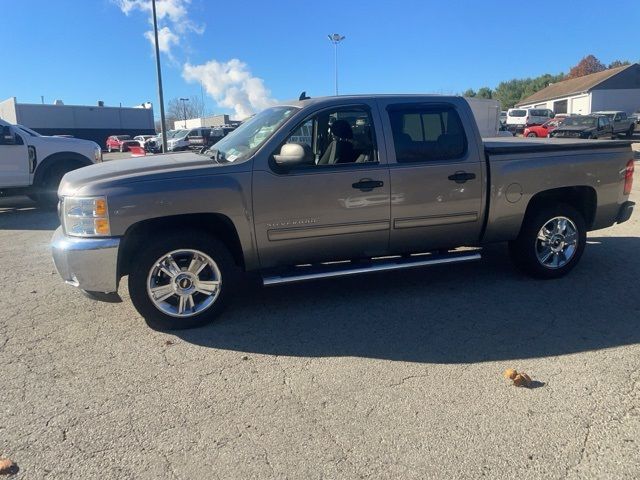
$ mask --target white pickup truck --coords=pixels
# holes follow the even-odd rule
[[[61,179],[67,172],[102,161],[101,147],[94,142],[80,139],[44,136],[24,126],[10,124],[0,119],[0,196],[27,195],[43,206],[55,206],[57,202],[57,190]]]

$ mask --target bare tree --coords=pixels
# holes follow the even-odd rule
[[[166,120],[169,130],[173,127],[175,121],[197,118],[204,116],[204,106],[201,97],[197,96],[193,96],[187,101],[181,101],[180,98],[172,98],[168,103],[166,113]]]

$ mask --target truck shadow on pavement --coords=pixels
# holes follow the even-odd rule
[[[37,206],[37,204],[26,197],[9,197],[5,198],[0,198],[0,230],[54,230],[60,225],[55,208],[44,209]]]
[[[580,264],[567,277],[552,281],[533,280],[514,270],[509,262],[505,244],[485,248],[483,261],[477,263],[329,280],[263,289],[249,284],[218,321],[204,328],[175,332],[185,341],[207,347],[261,354],[308,357],[354,356],[413,362],[444,363],[467,363],[509,359],[547,357],[640,343],[640,302],[634,292],[635,282],[640,276],[640,263],[636,256],[640,246],[640,238],[630,237],[591,238]]]

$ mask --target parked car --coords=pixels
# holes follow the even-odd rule
[[[153,140],[155,137],[155,135],[138,135],[133,138],[133,140],[137,141],[139,145],[139,146],[144,148],[147,142]]]
[[[500,123],[502,126],[506,126],[507,120],[507,111],[501,111],[500,114],[499,119]]]
[[[121,276],[128,275],[129,294],[139,313],[156,328],[188,328],[207,323],[219,315],[235,289],[241,272],[257,272],[266,286],[331,277],[473,261],[482,257],[480,248],[457,250],[459,246],[476,247],[507,240],[513,262],[533,277],[549,279],[562,277],[578,264],[586,245],[586,233],[628,220],[635,204],[629,201],[634,167],[629,142],[540,141],[512,138],[482,140],[469,105],[461,96],[366,96],[307,99],[265,109],[202,154],[191,152],[145,157],[81,169],[65,175],[59,190],[61,225],[52,239],[53,259],[62,278],[95,298],[114,299]],[[84,216],[74,216],[80,207]]]
[[[114,135],[107,138],[106,143],[106,147],[108,152],[116,151],[124,152],[128,150],[129,145],[139,146],[138,141],[133,139],[128,135]]]
[[[626,112],[620,111],[601,111],[593,113],[596,115],[604,115],[608,117],[611,123],[614,136],[615,135],[624,135],[628,137],[632,137],[635,126],[635,120],[627,116]]]
[[[628,117],[632,118],[635,122],[636,124],[640,124],[640,109],[637,110]]]
[[[58,186],[63,176],[69,171],[96,163],[102,162],[102,151],[100,146],[94,142],[86,140],[56,136],[44,136],[24,126],[10,124],[0,119],[0,196],[27,195],[44,207],[56,205]]]
[[[535,109],[529,108],[525,109],[519,108],[512,108],[507,111],[507,128],[515,133],[522,133],[526,127],[534,125],[540,125],[555,117],[555,115],[553,111],[549,109]]]
[[[604,115],[583,115],[567,117],[558,127],[549,134],[550,137],[559,138],[571,138],[594,139],[606,138],[613,139],[614,137],[613,130],[609,118]]]
[[[550,135],[548,134],[558,127],[567,116],[565,115],[556,115],[553,119],[548,121],[541,125],[530,126],[525,128],[523,132],[523,136],[528,137],[546,137]]]
[[[190,149],[198,149],[207,146],[209,137],[211,132],[211,128],[203,128],[199,127],[199,128],[180,130],[176,132],[168,142],[167,147],[168,151],[178,151]]]

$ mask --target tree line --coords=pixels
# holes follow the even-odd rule
[[[608,69],[631,64],[626,60],[616,60],[607,65],[604,64],[593,55],[588,55],[570,69],[568,74],[561,73],[557,74],[552,74],[546,73],[534,78],[516,79],[500,82],[496,88],[483,87],[477,90],[469,89],[461,94],[466,97],[472,97],[488,99],[496,99],[500,102],[503,109],[511,108],[517,103],[553,83],[590,74],[599,72]]]

